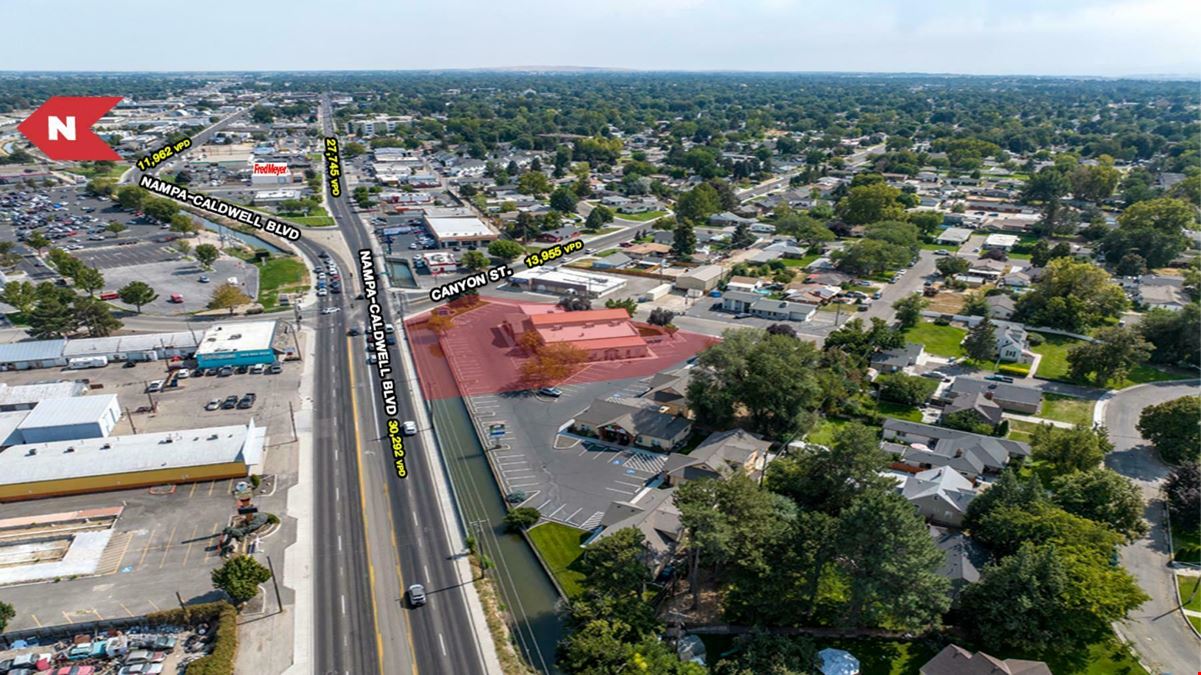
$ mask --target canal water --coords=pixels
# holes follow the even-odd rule
[[[529,545],[521,536],[508,533],[503,523],[506,508],[465,404],[460,397],[429,401],[436,432],[439,438],[462,514],[471,535],[475,537],[478,551],[495,565],[488,573],[499,587],[504,605],[512,618],[510,626],[514,639],[529,664],[542,673],[557,674],[554,664],[556,646],[564,633],[563,621],[557,610],[561,597]]]
[[[391,281],[392,286],[403,288],[417,288],[413,273],[407,262],[390,258],[386,259],[386,269]]]
[[[227,227],[220,225],[202,217],[197,216],[193,214],[189,214],[193,218],[199,220],[205,228],[211,231],[217,232],[223,236],[236,239],[244,243],[254,249],[263,249],[268,251],[273,254],[287,253],[285,250],[265,240],[249,234]]]

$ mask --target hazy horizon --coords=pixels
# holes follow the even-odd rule
[[[287,72],[580,69],[668,72],[727,72],[1092,77],[1192,77],[1201,72],[1201,3],[1190,0],[1062,0],[1051,5],[1037,0],[931,0],[919,4],[888,0],[608,0],[577,6],[542,0],[501,3],[462,0],[458,2],[405,4],[374,0],[331,4],[302,0],[283,6],[212,0],[199,13],[194,6],[164,6],[139,0],[113,0],[102,3],[69,0],[54,4],[37,3],[22,8],[22,24],[36,30],[13,31],[0,45],[0,61],[8,72]],[[602,63],[598,66],[540,65]]]

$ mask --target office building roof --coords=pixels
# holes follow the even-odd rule
[[[261,463],[266,429],[258,427],[251,420],[249,424],[112,437],[16,445],[0,451],[0,485],[9,485],[207,465],[224,464],[240,461],[249,466]]]
[[[426,217],[425,221],[434,236],[440,240],[473,237],[495,236],[496,232],[489,226],[478,218],[472,217]]]
[[[276,327],[276,321],[258,321],[214,325],[205,331],[204,337],[197,350],[197,355],[271,349]]]

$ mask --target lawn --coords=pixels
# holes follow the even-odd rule
[[[820,257],[820,254],[812,254],[797,258],[782,258],[780,259],[786,267],[798,267],[802,268],[807,266]]]
[[[278,257],[269,259],[259,265],[259,292],[258,301],[267,312],[277,308],[279,292],[300,292],[308,289],[307,269],[299,259],[291,257]]]
[[[1184,608],[1194,611],[1201,612],[1201,576],[1193,576],[1177,575],[1176,580],[1180,596],[1180,600],[1183,604]]]
[[[1080,341],[1073,338],[1049,334],[1039,334],[1044,340],[1043,344],[1031,347],[1032,351],[1042,356],[1038,369],[1035,374],[1037,377],[1045,379],[1067,381],[1068,366],[1067,355],[1070,348]]]
[[[1048,419],[1082,425],[1091,426],[1093,419],[1093,412],[1096,402],[1092,400],[1078,398],[1056,394],[1049,393],[1044,395],[1044,401],[1039,416]]]
[[[285,218],[295,223],[310,227],[333,227],[335,223],[334,219],[330,216],[326,215],[306,216],[293,216],[285,214],[280,214]]]
[[[1009,420],[1009,432],[1007,436],[1010,439],[1028,443],[1030,442],[1032,434],[1040,425],[1036,423],[1019,420]]]
[[[128,164],[118,163],[107,169],[88,163],[86,166],[82,164],[78,165],[65,167],[66,171],[92,179],[103,179],[118,180],[130,167]]]
[[[827,446],[831,445],[841,429],[854,422],[854,420],[842,419],[824,419],[815,426],[805,437],[806,442]]]
[[[964,353],[960,344],[968,331],[954,326],[942,326],[929,322],[923,321],[906,331],[905,336],[906,341],[915,343],[924,344],[926,352],[939,356],[948,357],[961,357]]]
[[[599,257],[607,257],[614,254],[618,253],[620,249],[614,248],[610,248],[612,249],[607,249],[595,254]]]
[[[554,522],[545,522],[529,530],[528,534],[535,549],[570,599],[583,592],[580,583],[583,579],[583,574],[570,568],[582,553],[581,543],[589,536],[588,532]]]
[[[616,213],[615,218],[622,220],[638,222],[645,222],[659,218],[666,214],[667,211],[657,210],[655,211],[649,211],[641,213]]]
[[[1067,353],[1079,340],[1068,337],[1049,334],[1039,334],[1045,339],[1043,344],[1032,347],[1033,352],[1043,355],[1035,376],[1044,379],[1071,382],[1068,373]],[[1118,389],[1144,383],[1168,380],[1183,379],[1188,376],[1168,372],[1147,364],[1142,364],[1132,369],[1123,382],[1110,382],[1108,386]]]
[[[878,401],[876,408],[878,413],[886,417],[916,422],[922,422],[922,413],[917,407],[901,404],[889,401]]]
[[[1201,564],[1201,531],[1190,531],[1177,525],[1174,518],[1171,524],[1172,532],[1172,543],[1174,554],[1174,560],[1188,563]]]

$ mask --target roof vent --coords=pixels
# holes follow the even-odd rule
[[[27,456],[35,456],[37,453],[37,449],[35,448],[30,448],[27,453]]]
[[[102,450],[111,449],[111,447],[112,447],[110,443],[105,443],[99,448]]]
[[[75,452],[75,448],[73,447],[67,447],[64,451],[64,453],[71,453]]]

